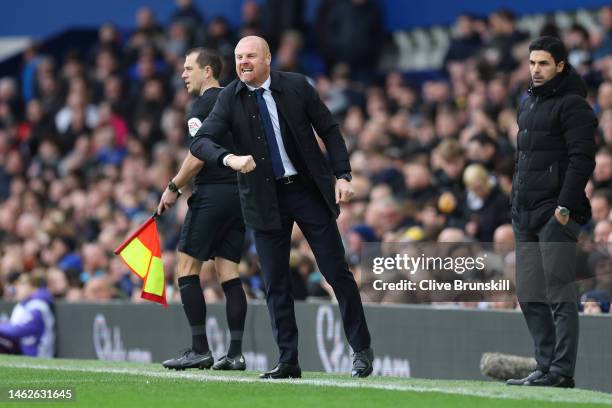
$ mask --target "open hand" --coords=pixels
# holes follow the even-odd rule
[[[336,203],[345,202],[350,201],[354,197],[355,193],[353,188],[350,182],[344,179],[337,179],[335,187],[335,195]]]

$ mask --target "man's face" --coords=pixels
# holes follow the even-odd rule
[[[598,92],[597,101],[600,106],[602,110],[612,109],[612,83],[608,82],[605,82],[600,85]]]
[[[529,58],[530,68],[530,72],[533,84],[536,87],[543,85],[563,70],[564,66],[564,60],[556,64],[553,57],[549,52],[541,50],[535,50],[530,52]]]
[[[612,7],[608,6],[605,6],[600,10],[599,15],[599,19],[601,24],[604,28],[608,30],[612,29]]]
[[[596,155],[596,164],[593,177],[595,181],[600,182],[609,181],[612,177],[612,157],[604,152]]]
[[[591,199],[592,216],[593,220],[597,222],[601,221],[606,220],[610,211],[610,208],[607,201],[604,197],[600,196],[596,196]],[[607,235],[605,241],[607,244]]]
[[[597,302],[593,301],[585,301],[583,305],[584,310],[583,308],[585,314],[593,315],[594,314],[601,314],[602,312],[600,305]]]
[[[441,161],[440,166],[445,174],[449,177],[454,180],[458,180],[460,177],[465,166],[465,160],[463,156],[459,156],[450,160]]]
[[[456,22],[457,30],[459,33],[460,37],[466,37],[472,34],[473,30],[473,27],[471,18],[467,16],[459,16]]]
[[[205,78],[205,71],[206,67],[202,68],[196,63],[197,53],[192,53],[187,55],[184,63],[184,69],[181,78],[184,80],[188,93],[194,96],[199,95]]]
[[[481,163],[487,163],[492,160],[495,154],[495,148],[490,144],[482,144],[478,141],[474,140],[468,143],[467,150],[467,157],[469,160]]]
[[[256,87],[260,87],[270,75],[270,68],[271,56],[262,40],[254,39],[243,39],[237,45],[235,51],[236,71],[239,78],[245,83],[251,86]]]

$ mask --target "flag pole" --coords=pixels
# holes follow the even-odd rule
[[[117,255],[127,246],[130,242],[152,222],[155,220],[154,216],[151,216],[134,232],[123,242],[114,250],[114,254]]]

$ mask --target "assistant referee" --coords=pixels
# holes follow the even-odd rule
[[[189,208],[181,230],[178,252],[177,276],[182,303],[192,331],[192,347],[177,357],[163,362],[163,367],[180,370],[187,368],[211,368],[221,370],[244,370],[246,366],[241,348],[247,304],[245,295],[238,273],[238,269],[245,233],[237,187],[237,175],[232,169],[206,165],[189,152],[178,173],[169,183],[162,196],[157,211],[158,215],[174,205],[181,193],[180,189],[194,177],[195,190],[188,200]],[[212,110],[221,89],[218,80],[221,69],[221,59],[216,52],[203,48],[195,48],[187,51],[182,76],[189,93],[196,97],[187,117],[187,124],[190,140],[195,136],[202,123]],[[199,277],[203,262],[214,259],[215,268],[226,297],[226,310],[231,339],[227,354],[215,364],[208,343],[206,332],[206,306]]]

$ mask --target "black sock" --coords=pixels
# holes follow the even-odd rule
[[[235,278],[222,283],[222,287],[225,293],[226,299],[226,312],[228,325],[231,337],[229,348],[227,353],[228,357],[233,358],[242,354],[242,340],[244,329],[247,305],[246,298],[240,278]]]
[[[199,353],[206,353],[209,349],[206,333],[206,304],[198,275],[189,275],[178,278],[178,283],[182,302],[186,316],[190,325],[192,334],[192,349]]]

